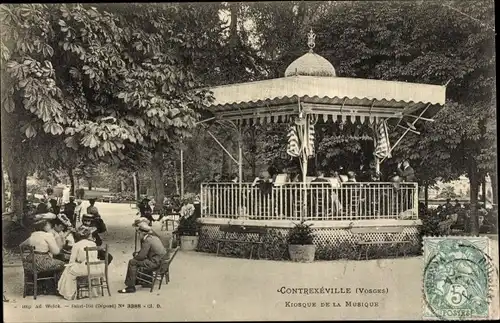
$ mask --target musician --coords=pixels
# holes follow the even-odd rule
[[[167,255],[167,251],[159,237],[154,235],[151,227],[143,222],[138,224],[137,231],[141,239],[141,248],[138,252],[134,253],[133,258],[129,261],[125,281],[126,288],[119,290],[118,293],[136,293],[137,275],[138,269],[140,268],[144,270],[153,270],[158,268],[161,264],[162,259]]]
[[[398,175],[402,178],[404,182],[416,182],[417,180],[416,178],[414,169],[410,166],[410,164],[408,160],[404,160],[403,163],[398,163],[397,171]]]

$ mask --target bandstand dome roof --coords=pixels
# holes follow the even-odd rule
[[[294,61],[288,66],[285,72],[285,77],[301,75],[304,76],[314,76],[335,77],[336,73],[334,67],[328,60],[321,56],[311,51],[305,54]]]
[[[400,118],[406,115],[418,114],[425,109],[424,117],[432,117],[445,102],[446,86],[382,80],[338,77],[332,64],[323,57],[313,52],[315,34],[311,31],[308,36],[309,51],[291,63],[285,71],[284,77],[266,80],[218,86],[210,89],[213,94],[214,100],[208,108],[218,119],[235,120],[235,121],[250,120],[261,122],[288,122],[290,117],[298,114],[299,106],[308,113],[321,116],[324,121],[349,120],[359,119],[369,122],[375,122],[379,119]]]

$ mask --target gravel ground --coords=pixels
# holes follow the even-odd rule
[[[309,264],[228,258],[194,252],[179,252],[171,266],[171,282],[160,290],[138,289],[137,293],[124,295],[116,293],[123,285],[127,262],[130,258],[134,247],[132,224],[136,211],[125,204],[97,203],[98,207],[108,227],[108,233],[102,237],[108,243],[115,258],[110,266],[110,282],[112,295],[90,300],[67,301],[56,296],[41,296],[35,301],[32,297],[22,298],[22,268],[18,266],[4,267],[4,294],[10,302],[4,302],[4,322],[65,322],[146,321],[191,321],[280,320],[405,319],[422,319],[422,279],[423,263],[421,257],[363,261],[334,261],[316,262]],[[278,292],[282,287],[291,288],[311,287],[337,288],[337,294],[290,295]],[[387,289],[387,294],[356,294],[356,288]],[[160,232],[160,223],[154,223],[154,229],[161,234],[164,241],[168,241],[170,233]],[[133,304],[139,304],[142,308],[128,308]],[[320,307],[325,302],[331,303],[330,307]],[[293,307],[298,304],[317,307]],[[493,303],[498,304],[497,296]],[[346,293],[349,287],[352,293]],[[60,308],[49,308],[53,305]]]

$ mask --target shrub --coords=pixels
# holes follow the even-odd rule
[[[194,236],[198,235],[199,227],[199,225],[196,218],[194,217],[184,217],[180,219],[177,231],[180,236]]]
[[[305,221],[301,221],[301,222],[297,224],[289,231],[287,239],[288,244],[295,245],[309,245],[313,244],[314,234],[312,227],[311,229],[312,224],[305,224]]]
[[[422,221],[422,225],[421,227],[420,234],[422,237],[425,236],[439,236],[443,234],[441,233],[438,225],[442,220],[441,216],[439,215],[437,210],[426,209],[425,212],[420,214],[419,216]]]
[[[115,197],[115,201],[118,202],[126,202],[135,201],[135,196],[134,192],[130,191],[124,191],[117,193],[113,194]]]

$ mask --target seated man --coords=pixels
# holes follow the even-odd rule
[[[137,275],[138,269],[153,270],[159,267],[164,256],[167,255],[167,251],[158,237],[152,234],[152,228],[144,222],[138,224],[137,230],[138,230],[141,240],[141,248],[138,253],[135,253],[133,259],[129,260],[125,282],[126,288],[119,290],[119,293],[136,293]]]

